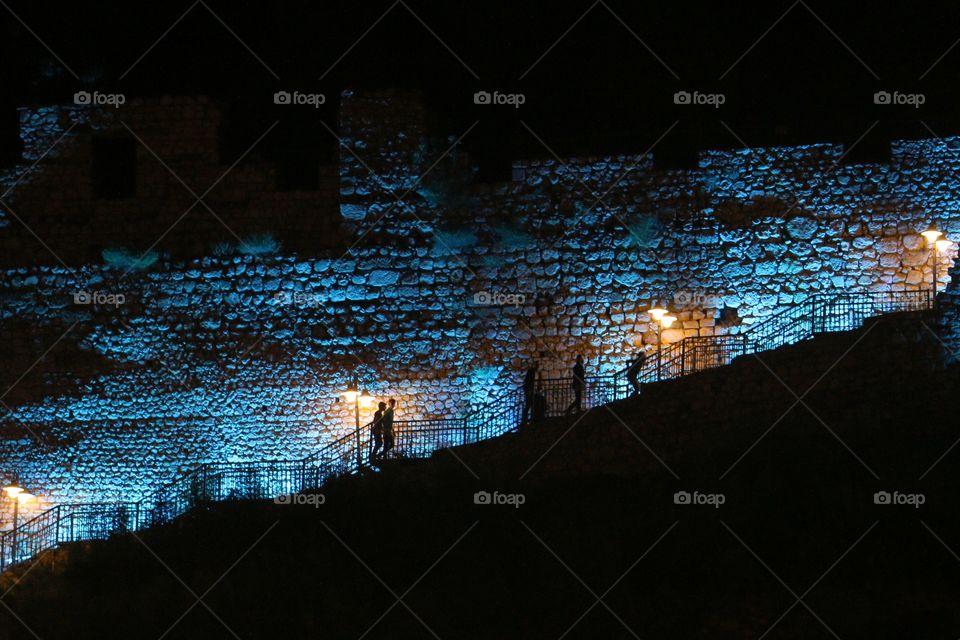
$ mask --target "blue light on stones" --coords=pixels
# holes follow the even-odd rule
[[[16,467],[24,481],[64,500],[134,499],[196,462],[298,458],[352,426],[352,414],[334,398],[355,376],[377,396],[400,396],[406,417],[448,417],[514,388],[521,363],[548,346],[563,357],[584,350],[591,374],[609,374],[622,366],[644,327],[636,320],[651,291],[686,287],[716,292],[747,321],[756,321],[817,290],[893,287],[876,254],[877,241],[891,225],[925,225],[934,211],[944,224],[960,224],[960,180],[955,139],[894,143],[888,164],[848,165],[829,173],[844,151],[837,145],[703,152],[695,172],[657,172],[646,159],[609,199],[617,206],[596,208],[558,245],[545,251],[504,246],[484,254],[478,283],[460,261],[483,236],[481,225],[502,215],[528,232],[541,221],[562,228],[568,221],[555,200],[576,184],[559,163],[525,163],[525,180],[493,187],[476,210],[478,228],[462,230],[444,246],[435,244],[421,221],[397,219],[391,229],[404,249],[369,248],[342,260],[281,257],[203,259],[119,281],[102,267],[85,267],[78,283],[63,269],[47,267],[6,273],[0,281],[0,317],[27,320],[45,327],[80,319],[82,348],[103,360],[99,374],[35,403],[15,407],[11,430],[24,423],[53,445],[48,451],[26,437],[0,440],[0,458]],[[788,205],[800,198],[790,220],[759,214],[747,229],[723,228],[716,234],[662,238],[642,248],[615,241],[603,230],[612,215],[672,207],[700,187],[714,212],[725,202],[748,204],[770,197]],[[524,308],[489,310],[499,325],[478,325],[471,295],[478,290],[528,293]],[[131,304],[112,313],[73,306],[69,296],[78,286],[104,290],[123,287]],[[583,159],[567,163],[589,184],[608,184],[629,166],[629,159]],[[354,222],[384,203],[364,201],[362,184],[340,208]],[[49,106],[31,114],[35,126],[60,126],[61,109]],[[554,306],[542,315],[532,302],[536,291],[555,293]],[[398,172],[384,184],[401,192],[411,177]],[[544,362],[560,376],[573,362]],[[862,216],[865,229],[851,233],[847,220]],[[281,292],[303,295],[288,302],[276,298]],[[558,324],[536,321],[556,316]],[[556,185],[546,198],[544,184]]]

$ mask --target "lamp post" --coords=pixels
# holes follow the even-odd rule
[[[346,401],[354,404],[355,413],[356,439],[356,455],[357,469],[359,473],[362,466],[362,452],[360,422],[360,409],[361,403],[366,404],[372,397],[365,391],[359,391],[357,384],[353,382],[343,394]]]
[[[665,315],[661,317],[659,322],[660,326],[658,333],[658,381],[660,381],[662,377],[662,334],[664,329],[669,329],[673,323],[677,321],[677,317],[670,315]]]
[[[13,503],[13,521],[11,551],[11,563],[16,562],[18,553],[18,535],[19,505],[27,502],[36,496],[27,492],[14,481],[3,488],[4,492]]]
[[[939,254],[948,251],[952,243],[944,237],[942,232],[937,229],[935,225],[931,224],[930,228],[922,233],[928,244],[932,249],[932,257],[933,261],[932,270],[932,293],[931,306],[936,306],[936,300],[938,289]]]
[[[676,317],[669,315],[667,309],[660,307],[654,307],[649,310],[649,314],[658,324],[657,366],[657,380],[661,381],[662,351],[662,334],[664,329],[670,327],[677,319]]]

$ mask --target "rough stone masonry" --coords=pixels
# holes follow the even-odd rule
[[[50,105],[21,109],[23,159],[1,182],[10,208],[0,212],[0,309],[3,415],[0,419],[0,474],[13,475],[50,502],[134,499],[200,461],[298,459],[353,426],[352,410],[337,398],[353,378],[377,397],[397,396],[402,418],[459,416],[515,385],[528,360],[538,358],[547,377],[563,375],[580,352],[590,374],[612,373],[638,348],[653,348],[658,338],[646,310],[654,303],[669,304],[681,321],[663,335],[667,344],[685,336],[737,333],[811,293],[912,290],[933,286],[932,255],[919,233],[934,221],[952,238],[960,237],[960,138],[894,142],[885,164],[848,164],[838,144],[702,152],[694,170],[663,170],[648,155],[515,161],[510,182],[478,183],[468,156],[448,148],[416,92],[351,90],[340,96],[338,164],[319,167],[312,189],[281,189],[277,167],[255,154],[235,167],[219,146],[222,106],[202,98],[132,99],[116,110]],[[131,178],[127,193],[103,195],[97,173],[125,156]],[[940,286],[946,285],[953,252],[940,258]]]

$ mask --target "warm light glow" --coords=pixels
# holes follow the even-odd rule
[[[24,491],[21,487],[14,485],[10,485],[3,488],[3,491],[11,498],[15,498],[16,496]]]
[[[930,243],[934,242],[943,234],[932,225],[929,229],[921,233],[926,239]]]
[[[945,253],[951,249],[953,244],[952,241],[946,239],[942,239],[936,241],[935,245],[939,253]]]
[[[677,321],[677,317],[669,315],[664,315],[660,320],[663,327],[667,329],[670,328],[673,323]]]
[[[356,387],[352,385],[343,394],[344,399],[345,397],[346,402],[351,403],[355,402],[358,398],[359,392]]]
[[[375,398],[369,394],[365,389],[359,396],[359,402],[361,407],[365,407],[369,405]]]
[[[668,312],[665,308],[655,307],[649,310],[650,316],[654,318],[655,321],[659,322]]]
[[[36,498],[34,495],[24,491],[17,494],[17,500],[22,504]]]

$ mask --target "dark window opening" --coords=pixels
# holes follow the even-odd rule
[[[137,149],[135,140],[126,138],[94,138],[92,145],[92,185],[94,197],[102,199],[119,199],[135,197],[136,192]]]
[[[289,151],[280,155],[276,162],[276,187],[278,191],[315,190],[319,188],[320,160],[316,153]]]
[[[14,108],[2,107],[0,111],[0,171],[12,168],[22,160],[23,143],[20,137],[18,112]]]

